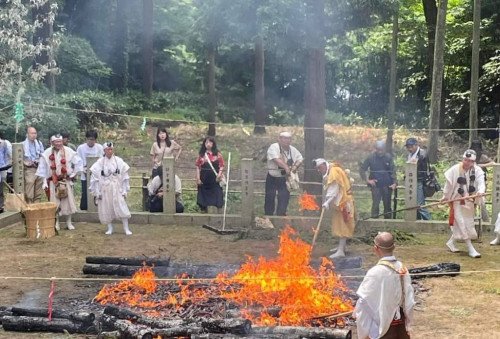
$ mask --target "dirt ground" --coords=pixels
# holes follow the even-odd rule
[[[104,225],[78,223],[75,231],[61,231],[60,235],[43,241],[36,241],[25,238],[23,226],[19,225],[0,230],[0,264],[2,277],[18,277],[10,279],[0,278],[0,305],[12,305],[18,303],[34,306],[47,306],[50,284],[49,280],[32,280],[32,277],[85,278],[81,271],[87,255],[127,256],[153,256],[170,257],[177,262],[210,263],[242,263],[246,255],[271,257],[276,255],[278,245],[277,232],[261,231],[251,232],[248,238],[237,241],[234,236],[220,236],[198,227],[184,227],[160,225],[131,225],[134,236],[125,236],[120,227],[116,226],[116,235],[104,236]],[[409,268],[443,262],[459,262],[462,266],[462,271],[469,273],[452,278],[447,277],[427,279],[423,283],[430,290],[421,296],[411,338],[500,338],[500,318],[495,310],[500,309],[500,272],[486,273],[472,273],[476,271],[500,270],[500,247],[490,247],[487,238],[476,246],[483,256],[480,260],[469,258],[465,252],[454,254],[446,251],[444,245],[447,235],[418,235],[421,245],[399,246],[396,254],[403,259]],[[91,300],[105,282],[99,281],[56,281],[54,307],[66,303],[73,298]],[[372,247],[354,239],[348,245],[349,255],[363,256],[366,269],[375,263]],[[6,333],[0,330],[0,338],[86,338],[82,336],[47,334]],[[334,242],[323,238],[314,249],[313,258],[326,255]],[[304,240],[310,241],[310,233],[301,229]],[[458,244],[464,250],[465,244]]]

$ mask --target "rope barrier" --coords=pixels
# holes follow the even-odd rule
[[[258,125],[252,124],[246,125],[235,123],[214,122],[190,120],[172,119],[148,116],[130,115],[119,113],[115,113],[103,111],[83,109],[78,109],[44,104],[30,103],[30,106],[36,106],[44,108],[50,108],[74,111],[74,112],[79,113],[99,114],[117,116],[126,118],[145,119],[153,120],[176,123],[197,124],[210,124],[222,126],[245,127],[272,127],[268,125]],[[486,127],[484,128],[474,128],[476,129],[464,128],[439,129],[417,128],[403,128],[407,131],[460,131],[499,131],[499,127]],[[308,127],[297,125],[288,125],[287,127],[291,127],[300,128],[306,130],[324,130],[324,127]],[[402,128],[396,128],[390,129],[384,128],[385,131],[396,131]],[[377,129],[374,127],[365,127],[365,129]]]
[[[133,278],[87,278],[65,277],[44,277],[30,276],[26,277],[16,276],[0,276],[0,280],[15,280],[60,281],[119,281],[130,280]],[[440,276],[468,274],[500,273],[500,269],[493,269],[491,270],[468,271],[452,272],[431,272],[408,274],[413,277],[424,276]],[[306,277],[280,277],[258,278],[229,278],[226,280],[245,281],[259,281],[264,279],[271,280],[288,280],[311,279],[322,279],[325,277],[317,276],[310,276]],[[216,278],[156,278],[150,280],[170,282],[181,282],[206,281],[208,282],[221,280]],[[347,275],[337,274],[338,278],[345,279],[364,278],[366,275]]]

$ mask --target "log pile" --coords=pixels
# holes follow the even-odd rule
[[[94,313],[88,312],[74,312],[63,310],[52,310],[52,320],[48,320],[48,309],[43,308],[4,307],[0,314],[0,321],[5,331],[30,332],[49,332],[62,333],[66,332],[70,333],[87,334],[97,334],[97,325]]]

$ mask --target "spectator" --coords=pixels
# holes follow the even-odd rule
[[[198,188],[197,203],[202,213],[207,213],[208,209],[208,206],[216,206],[218,210],[218,214],[222,212],[222,208],[224,204],[223,197],[223,192],[222,188],[219,184],[223,177],[223,173],[225,165],[222,155],[219,151],[214,137],[209,136],[209,137],[204,138],[199,152],[199,156],[196,162],[196,177]]]
[[[282,132],[279,136],[279,141],[270,145],[267,151],[267,166],[268,172],[265,185],[265,206],[264,204],[265,215],[273,215],[275,211],[276,195],[277,193],[277,202],[276,215],[285,217],[289,201],[290,193],[287,187],[287,178],[291,172],[296,172],[302,163],[303,159],[302,155],[295,147],[291,146],[291,138],[292,136],[290,132]]]
[[[42,186],[44,181],[44,179],[36,175],[36,173],[40,159],[44,151],[44,148],[42,144],[37,138],[37,130],[33,127],[28,127],[25,141],[23,143],[24,157],[23,155],[24,171],[25,197],[27,203],[40,203],[43,190]]]
[[[78,156],[81,158],[83,165],[83,170],[81,176],[81,187],[82,191],[81,193],[80,210],[88,210],[87,201],[87,168],[86,157],[96,157],[100,158],[104,155],[104,151],[101,145],[96,143],[98,136],[97,130],[86,131],[86,135],[87,142],[78,146],[77,151]]]
[[[163,191],[162,187],[163,183],[163,173],[161,165],[158,169],[159,175],[155,176],[148,185],[149,199],[149,212],[163,212]],[[182,184],[180,178],[175,174],[175,186],[176,208],[176,213],[184,213],[184,208],[182,200]]]
[[[409,138],[406,142],[406,147],[408,151],[408,163],[417,163],[417,204],[421,206],[425,205],[424,187],[424,183],[427,177],[429,169],[429,165],[426,151],[420,147],[417,138]],[[427,208],[418,208],[417,211],[417,219],[422,220],[431,220],[430,213]]]
[[[162,160],[166,157],[175,155],[175,161],[179,158],[182,150],[181,146],[174,141],[170,139],[166,128],[162,127],[157,130],[156,142],[152,146],[150,152],[151,157],[153,166],[152,177],[153,178],[159,174],[158,169],[162,164]]]
[[[77,150],[76,146],[72,143],[70,143],[70,136],[69,132],[65,131],[60,133],[63,139],[63,145],[67,147],[68,147],[74,151],[78,151]]]
[[[0,131],[0,213],[4,213],[4,205],[5,201],[4,190],[4,183],[7,179],[7,170],[9,170],[12,164],[12,146],[10,142],[4,139],[3,132]]]
[[[380,201],[382,200],[384,208],[384,219],[392,219],[391,206],[391,202],[392,190],[396,189],[397,183],[393,158],[390,154],[385,152],[385,142],[380,140],[375,143],[375,152],[365,159],[365,160],[360,167],[360,173],[361,179],[367,183],[371,190],[372,194],[372,200],[371,217],[376,219],[379,215],[379,209]],[[366,173],[369,169],[370,173],[367,179]]]

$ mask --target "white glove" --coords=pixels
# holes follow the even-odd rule
[[[42,189],[44,190],[48,188],[48,184],[46,179],[44,179],[42,185]]]
[[[324,210],[329,210],[330,206],[329,202],[325,202],[324,204],[323,202],[322,208],[326,209]]]

